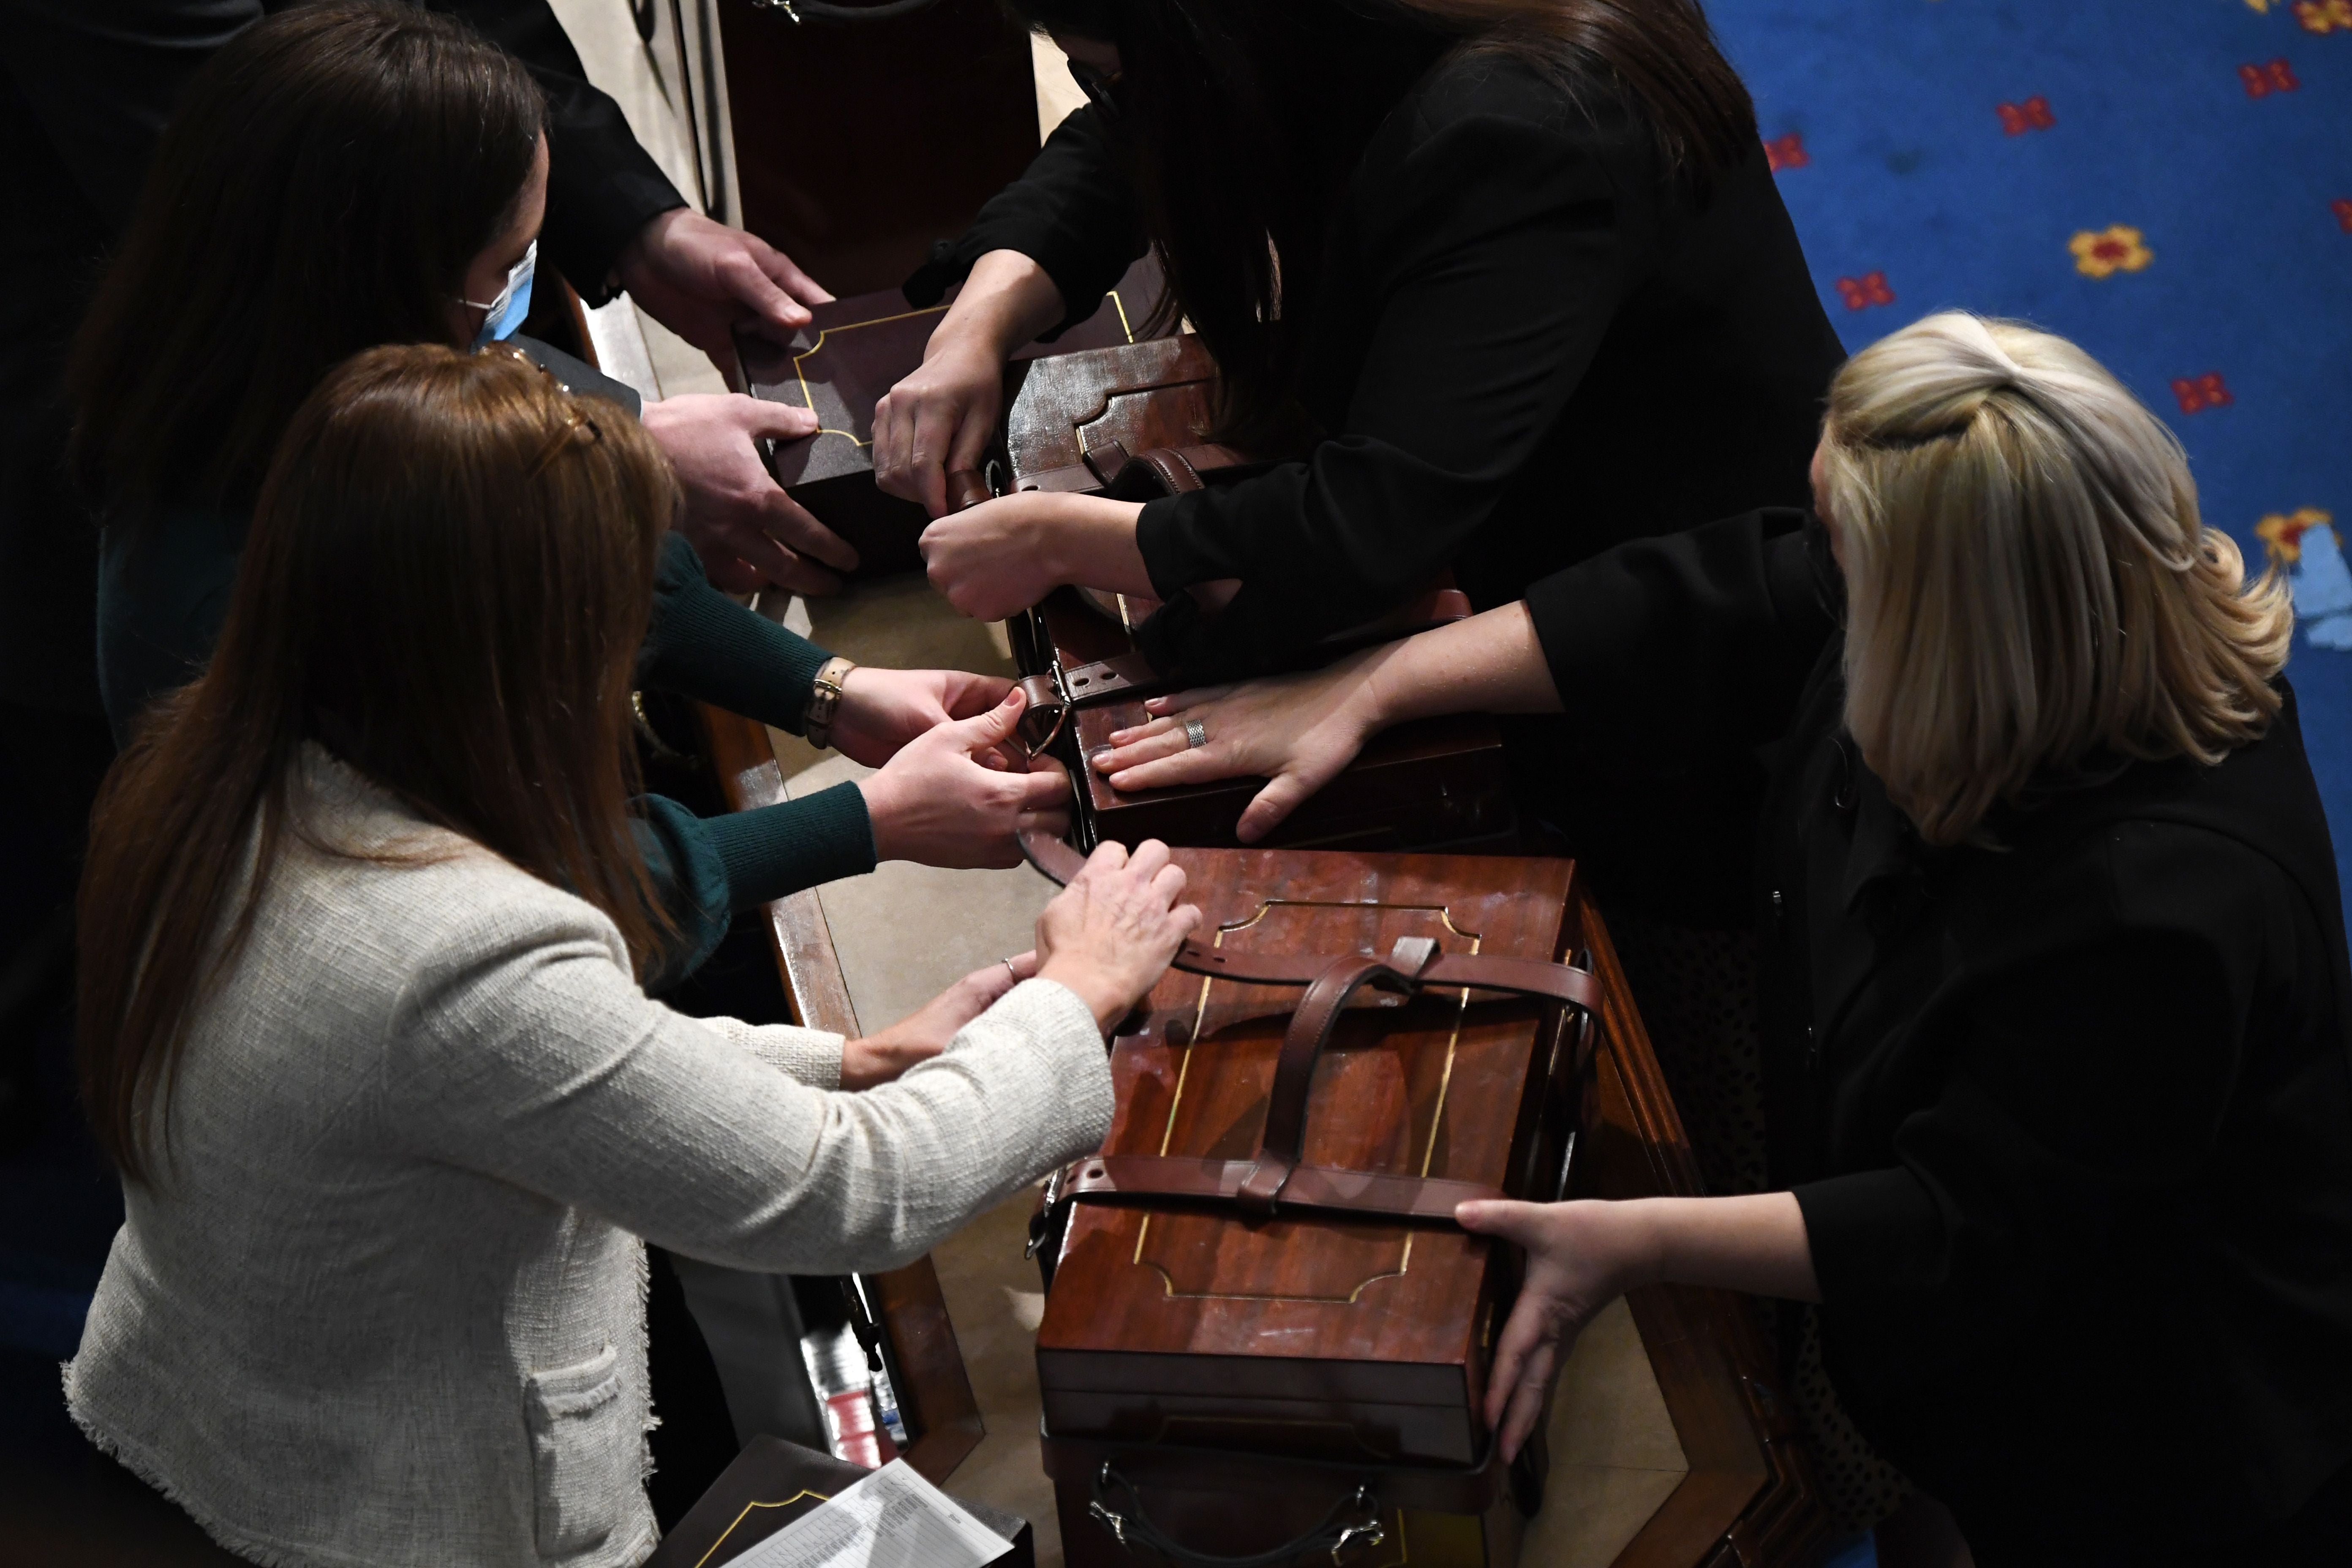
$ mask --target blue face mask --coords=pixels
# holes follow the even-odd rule
[[[529,312],[536,259],[536,239],[532,240],[523,258],[509,269],[505,283],[494,299],[487,304],[470,300],[463,301],[487,313],[472,346],[478,349],[488,342],[507,339],[519,330]]]

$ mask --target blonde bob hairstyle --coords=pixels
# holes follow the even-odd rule
[[[2285,584],[2273,574],[2250,584],[2235,542],[2202,526],[2185,455],[2172,434],[2111,374],[2073,343],[2022,324],[1948,311],[1926,318],[1855,354],[1832,384],[1821,455],[1821,500],[1837,534],[1848,589],[1847,724],[1864,759],[1930,844],[1976,839],[1988,811],[2035,784],[2066,784],[2126,759],[2195,758],[2208,765],[2263,733],[2283,701],[2273,682],[2287,658],[2294,619]]]

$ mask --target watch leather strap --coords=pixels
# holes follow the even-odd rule
[[[822,749],[830,746],[832,727],[837,717],[846,678],[856,667],[852,660],[835,655],[827,660],[813,679],[811,699],[805,714],[804,733],[810,743]]]

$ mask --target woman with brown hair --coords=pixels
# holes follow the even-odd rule
[[[298,413],[259,499],[227,624],[207,673],[167,700],[113,770],[95,816],[79,919],[79,1064],[98,1140],[126,1174],[126,1214],[65,1385],[83,1430],[234,1550],[261,1561],[463,1566],[635,1563],[647,1552],[645,1240],[724,1265],[773,1271],[840,1272],[895,1268],[1045,1170],[1097,1145],[1112,1104],[1101,1034],[1153,983],[1197,918],[1161,846],[1103,849],[1038,921],[1036,953],[968,980],[898,1026],[868,1039],[680,1016],[646,998],[635,979],[662,950],[664,913],[628,833],[630,674],[677,491],[656,447],[635,423],[508,358],[414,346],[371,351],[332,374]],[[975,743],[1007,732],[1004,710],[958,724]]]
[[[1535,584],[1527,599],[1302,679],[1177,696],[1098,763],[1123,787],[1266,773],[1244,836],[1258,837],[1389,723],[1454,710],[1559,711],[1591,736],[1636,737],[1653,767],[1696,766],[1759,745],[1779,759],[1756,850],[1773,1192],[1690,1200],[1465,1206],[1463,1222],[1529,1248],[1529,1283],[1499,1341],[1488,1410],[1509,1449],[1527,1437],[1566,1344],[1617,1293],[1667,1279],[1809,1303],[1782,1346],[1833,1498],[1866,1496],[1874,1470],[1948,1506],[1965,1542],[1883,1561],[2064,1565],[2333,1564],[2352,1531],[2352,983],[2334,853],[2284,673],[2293,624],[2284,584],[2246,581],[2235,544],[2202,525],[2184,455],[2166,427],[2079,348],[2031,328],[1953,313],[1930,317],[1856,354],[1834,381],[1814,469],[1818,516],[1763,511],[1619,549]],[[1210,737],[1188,750],[1178,714]]]
[[[932,524],[924,542],[930,577],[961,610],[987,619],[1025,608],[1060,582],[1165,600],[1139,639],[1162,673],[1211,680],[1286,667],[1318,637],[1379,617],[1448,568],[1479,609],[1516,599],[1532,581],[1630,538],[1681,531],[1758,502],[1800,505],[1820,398],[1841,357],[1759,142],[1748,95],[1690,0],[1015,0],[1013,9],[1059,43],[1094,101],[1063,121],[1023,180],[1001,194],[921,281],[964,281],[916,371],[877,413],[876,463],[882,484],[943,510],[943,468],[974,468],[997,422],[1004,355],[1087,308],[1148,246],[1223,376],[1223,439],[1297,458],[1254,477],[1144,505],[1079,497],[1017,494]],[[1736,923],[1738,890],[1717,850],[1746,833],[1762,782],[1753,764],[1631,793],[1557,766],[1557,726],[1524,722],[1510,737],[1524,802],[1567,830],[1605,814],[1624,830],[1577,847],[1614,902],[1675,887],[1681,913]]]
[[[277,14],[245,31],[204,66],[161,142],[154,172],[76,346],[70,372],[79,468],[104,519],[99,613],[100,680],[118,739],[127,739],[146,706],[203,668],[231,596],[244,533],[263,475],[291,414],[331,367],[362,349],[394,342],[478,343],[511,333],[528,292],[551,171],[542,95],[522,65],[454,21],[411,5],[343,0]],[[1011,773],[917,738],[1003,702],[1010,684],[999,677],[855,668],[718,593],[682,530],[666,540],[637,684],[714,703],[797,733],[808,732],[821,677],[839,690],[838,707],[813,737],[880,771],[870,778],[759,810],[701,820],[676,803],[649,796],[640,829],[675,922],[663,980],[677,980],[709,954],[735,912],[898,858],[947,866],[1016,864],[1015,822],[1063,795],[1058,778]],[[679,471],[690,512],[730,483],[709,460],[709,426],[748,399],[678,397],[643,409],[642,421]],[[544,344],[512,339],[564,382],[638,415],[635,394]],[[759,404],[770,436],[805,435],[811,416]],[[353,580],[335,585],[339,603],[369,591]]]

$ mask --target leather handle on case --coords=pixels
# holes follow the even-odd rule
[[[1432,938],[1400,938],[1390,959],[1343,958],[1332,963],[1309,985],[1290,1022],[1277,1062],[1255,1166],[1243,1184],[1236,1200],[1247,1211],[1270,1215],[1292,1173],[1301,1163],[1309,1093],[1314,1068],[1349,998],[1368,983],[1383,982],[1401,989],[1412,990],[1438,951]]]

